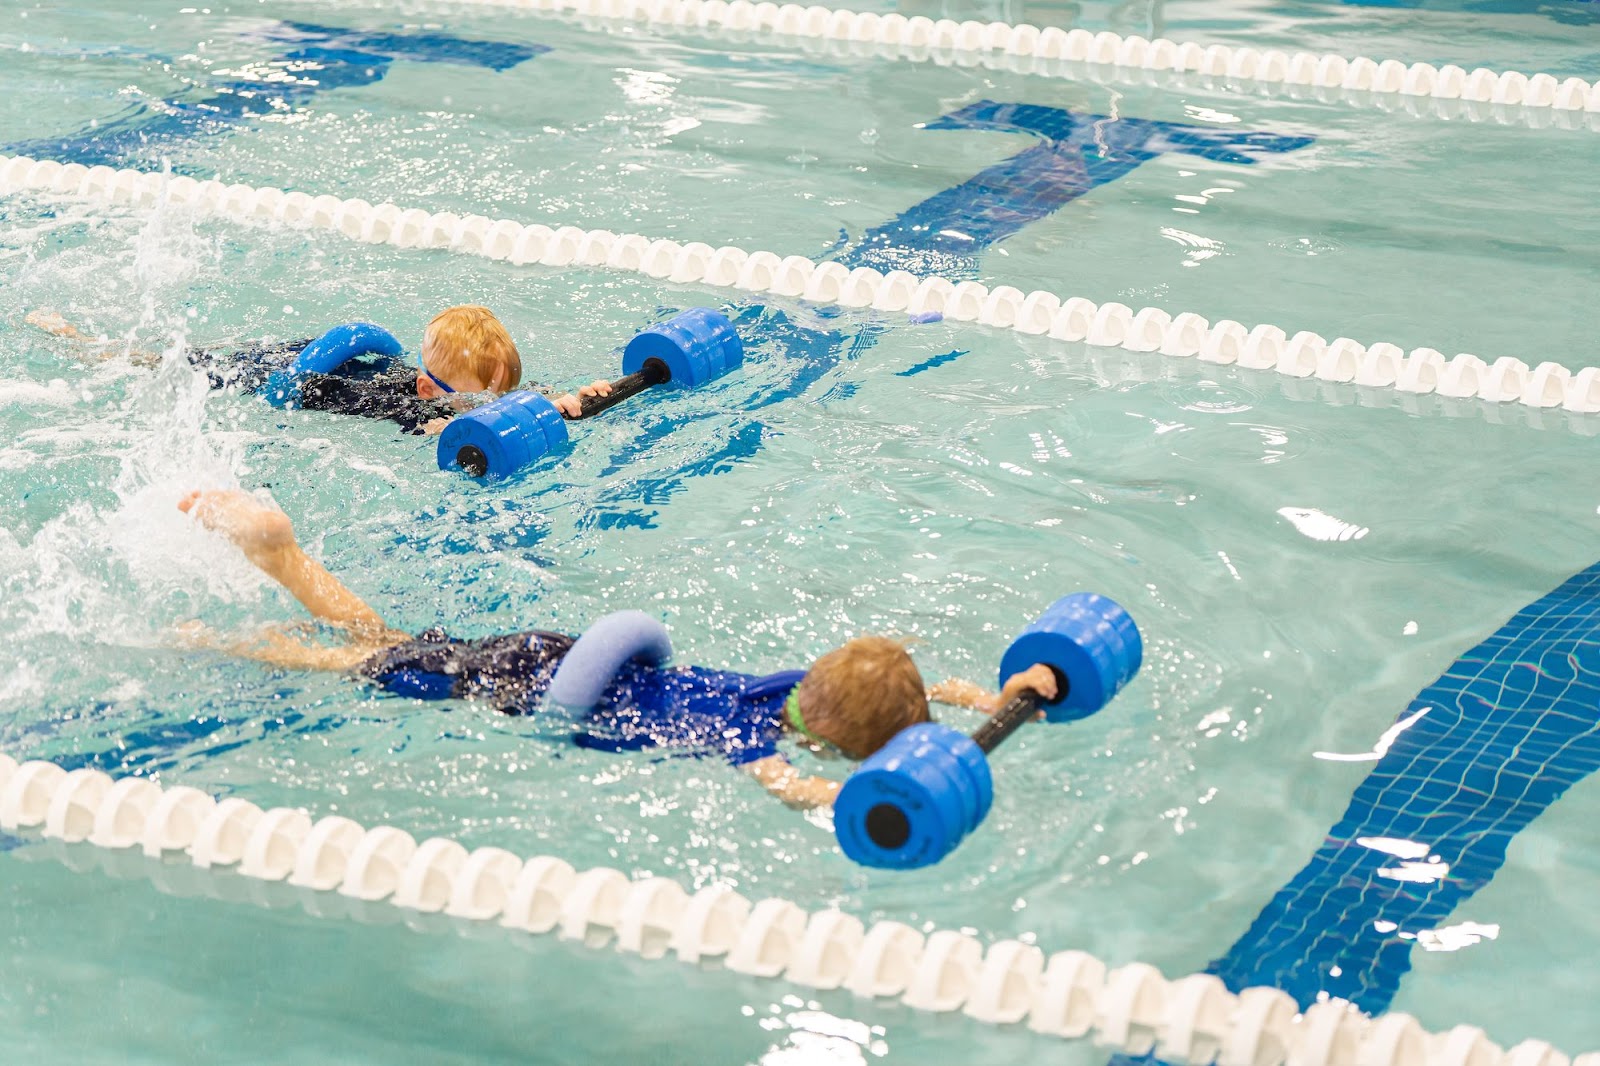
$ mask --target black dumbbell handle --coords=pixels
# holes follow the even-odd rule
[[[606,396],[585,396],[580,401],[580,415],[561,415],[567,420],[580,420],[597,414],[641,392],[670,380],[670,370],[662,360],[652,358],[646,361],[641,370],[612,382],[611,393]],[[488,460],[482,450],[472,445],[465,445],[457,452],[456,463],[471,477],[482,477],[487,473]]]
[[[1015,698],[995,713],[970,737],[986,754],[992,751],[1018,728],[1039,711],[1039,701],[1034,693],[1029,692]]]
[[[1026,691],[1010,701],[972,734],[971,738],[986,754],[991,752],[1023,724],[1033,718],[1040,711],[1040,698],[1036,692]],[[1057,670],[1058,699],[1066,697],[1068,689],[1067,679]]]
[[[569,420],[580,420],[600,413],[651,387],[667,382],[671,376],[669,368],[660,359],[648,359],[639,371],[612,382],[610,395],[604,396],[585,396],[580,399],[580,412],[577,416],[563,415]]]

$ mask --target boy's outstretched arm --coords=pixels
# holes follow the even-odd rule
[[[605,379],[598,379],[579,388],[576,394],[566,393],[549,397],[552,403],[565,415],[572,418],[579,418],[582,412],[581,405],[582,399],[591,396],[609,396],[612,390],[611,383]]]
[[[373,609],[298,546],[288,516],[235,489],[188,493],[177,506],[197,519],[206,527],[227,537],[262,571],[285,587],[316,619],[347,629],[361,645],[385,646],[405,637],[388,627]]]
[[[748,763],[740,767],[753,776],[771,793],[793,808],[804,809],[831,806],[841,787],[841,783],[825,778],[802,774],[781,755],[772,755]]]
[[[1013,699],[1025,692],[1033,691],[1046,700],[1054,699],[1059,692],[1055,672],[1045,664],[1036,664],[1027,670],[1021,672],[1008,679],[1002,691],[997,695],[970,681],[954,678],[940,682],[928,688],[927,697],[930,702],[938,702],[980,711],[992,715]]]

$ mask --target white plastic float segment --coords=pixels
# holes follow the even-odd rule
[[[1433,348],[1404,349],[1387,341],[1364,344],[1352,339],[1225,320],[1213,322],[1199,315],[1062,297],[1044,290],[1026,293],[1014,287],[857,268],[768,252],[564,226],[560,228],[368,202],[150,172],[0,155],[0,193],[28,190],[136,206],[174,205],[241,222],[259,221],[338,232],[356,241],[474,254],[519,265],[581,266],[638,272],[670,282],[776,294],[818,303],[914,314],[937,312],[947,318],[1088,345],[1275,372],[1282,377],[1508,405],[1588,415],[1600,412],[1600,366],[1573,371],[1550,360],[1533,367],[1507,356],[1488,364],[1471,353],[1448,358]]]
[[[194,789],[82,770],[66,773],[49,761],[18,762],[0,753],[0,826],[28,828],[60,849],[81,840],[147,870],[163,891],[176,866],[162,856],[188,855],[188,869],[231,865],[236,882],[259,887],[242,895],[266,903],[275,883],[318,917],[339,914],[339,906],[396,908],[414,916],[437,912],[526,934],[548,934],[651,959],[672,955],[688,966],[719,958],[728,970],[812,989],[846,988],[863,998],[896,999],[920,1012],[962,1013],[986,1024],[1011,1025],[1138,1055],[1154,1052],[1167,1062],[1251,1066],[1600,1066],[1600,1052],[1571,1058],[1542,1041],[1528,1040],[1504,1051],[1475,1026],[1430,1033],[1403,1012],[1370,1018],[1343,1001],[1321,1001],[1302,1013],[1283,991],[1260,986],[1232,993],[1213,975],[1193,975],[1170,981],[1153,967],[1135,962],[1114,968],[1082,951],[1045,952],[1013,939],[984,946],[977,938],[949,929],[924,934],[891,920],[870,927],[836,909],[811,912],[776,897],[753,903],[725,886],[713,885],[691,894],[668,878],[633,879],[604,866],[579,872],[563,860],[542,856],[524,860],[493,846],[470,851],[452,839],[430,838],[419,846],[411,834],[388,825],[369,829],[336,815],[313,822],[302,809],[262,809],[237,796],[217,802]],[[31,841],[13,855],[28,858],[44,845]]]
[[[1199,80],[1208,87],[1272,92],[1359,104],[1399,105],[1417,116],[1600,130],[1600,83],[1580,78],[1404,61],[1190,42],[1024,24],[954,20],[740,0],[454,0],[459,3],[612,22],[638,22],[699,32],[711,30],[830,42],[837,50],[940,63],[980,63],[1017,72],[1072,77],[1074,65],[1101,69],[1122,83],[1150,75]]]

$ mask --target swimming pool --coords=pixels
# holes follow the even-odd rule
[[[986,328],[584,267],[551,268],[351,241],[336,234],[24,193],[0,199],[6,499],[4,751],[408,830],[820,907],[1153,963],[1175,977],[1222,957],[1318,849],[1372,766],[1325,757],[1370,752],[1417,693],[1513,614],[1592,564],[1594,416],[1372,389]],[[132,3],[6,19],[0,150],[368,200],[886,266],[1400,345],[1582,367],[1596,362],[1583,315],[1565,311],[1591,279],[1595,223],[1569,173],[1596,159],[1596,130],[1391,112],[1360,96],[1305,100],[1081,67],[1044,75],[861,55],[812,43],[447,4],[225,5],[148,17]],[[1147,636],[1146,669],[1107,712],[1069,728],[1026,730],[997,755],[996,812],[948,861],[912,875],[861,871],[839,856],[824,820],[791,814],[710,762],[611,757],[551,743],[537,723],[378,697],[348,682],[269,671],[170,648],[170,626],[196,616],[234,628],[294,617],[227,550],[190,530],[170,506],[184,488],[230,481],[269,487],[324,559],[405,629],[579,628],[610,609],[636,605],[666,618],[682,660],[765,672],[793,666],[861,630],[913,636],[924,675],[988,676],[1014,630],[1061,592],[1090,587],[1126,604]],[[208,898],[250,894],[222,875],[163,893],[159,865],[76,873],[105,859],[23,836],[12,841],[6,1037],[42,1061],[192,1061],[302,1059],[781,1061],[1106,1055],[1013,1029],[535,939],[409,930],[393,908],[318,919],[296,905],[266,910]],[[435,469],[428,441],[206,390],[184,366],[85,365],[19,321],[41,305],[143,346],[316,333],[318,324],[373,317],[413,342],[433,309],[462,299],[489,303],[512,325],[533,378],[567,384],[613,370],[613,348],[667,310],[727,306],[748,340],[745,369],[700,393],[654,397],[591,424],[570,453],[493,492]],[[1583,781],[1510,842],[1507,862],[1445,921],[1388,1003],[1435,1030],[1470,1021],[1506,1046],[1532,1036],[1578,1052],[1600,1040],[1586,1006],[1592,782]],[[950,8],[920,13],[1597,78],[1591,4],[1511,12],[1298,4]],[[1096,168],[1100,144],[1141,151],[1162,148],[1134,167]],[[1173,132],[1217,156],[1167,149]]]

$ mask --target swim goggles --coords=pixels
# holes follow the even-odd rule
[[[426,366],[419,355],[418,360],[418,364],[423,374],[433,382],[437,386],[447,394],[453,394],[457,391],[447,384],[431,372]]]

